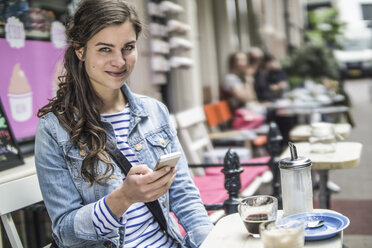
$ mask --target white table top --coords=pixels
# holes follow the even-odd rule
[[[220,221],[219,220],[200,248],[263,248],[263,245],[260,239],[252,238],[254,237],[249,236],[247,231],[238,213],[223,217]],[[305,248],[342,248],[342,233],[332,238],[324,240],[318,241],[309,241],[305,242]],[[282,210],[279,210],[278,215],[282,214]],[[323,211],[331,211],[329,210],[320,210]]]
[[[16,166],[12,168],[6,170],[0,171],[0,184],[6,183],[12,181],[22,178],[32,175],[36,175],[35,160],[34,156],[29,156],[31,157],[26,157],[24,160],[25,164],[23,165]]]
[[[310,144],[307,142],[303,142],[299,143],[294,143],[297,149],[297,155],[309,158],[312,162],[312,169],[320,170],[341,169],[345,169],[357,167],[359,164],[362,148],[362,144],[357,142],[338,142],[336,145],[336,151],[331,153],[312,153],[310,149]],[[290,152],[288,147],[279,158],[282,159],[290,156]]]

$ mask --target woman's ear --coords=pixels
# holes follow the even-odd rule
[[[75,50],[75,53],[79,60],[84,61],[83,56],[84,52],[84,48],[82,46],[82,48]]]

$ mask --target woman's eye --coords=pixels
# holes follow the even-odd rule
[[[134,49],[134,46],[130,46],[132,45],[124,47],[125,52],[126,51],[130,51]]]
[[[104,52],[110,52],[110,49],[106,47],[99,49],[99,51]]]

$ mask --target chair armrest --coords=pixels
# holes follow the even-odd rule
[[[224,167],[224,165],[223,164],[213,163],[205,163],[200,164],[189,164],[188,166],[191,168],[202,168],[219,167]],[[269,161],[267,162],[259,162],[245,163],[241,163],[240,166],[248,167],[249,166],[263,166],[268,165]]]

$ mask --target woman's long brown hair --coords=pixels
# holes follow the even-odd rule
[[[119,25],[127,21],[132,22],[137,39],[143,27],[134,9],[122,0],[83,0],[76,12],[68,24],[66,31],[68,46],[64,56],[64,67],[65,71],[63,75],[59,77],[59,88],[55,97],[46,105],[39,110],[37,116],[41,117],[50,112],[54,113],[63,127],[69,132],[71,142],[80,149],[80,154],[86,155],[83,161],[81,172],[82,176],[88,180],[92,185],[93,182],[104,183],[113,173],[113,166],[105,149],[107,140],[107,136],[102,124],[99,110],[103,103],[93,88],[91,84],[85,68],[84,62],[78,59],[74,51],[84,48],[84,57],[87,43],[96,33],[109,26]],[[105,172],[101,175],[97,175],[96,165],[99,160],[107,164]]]

